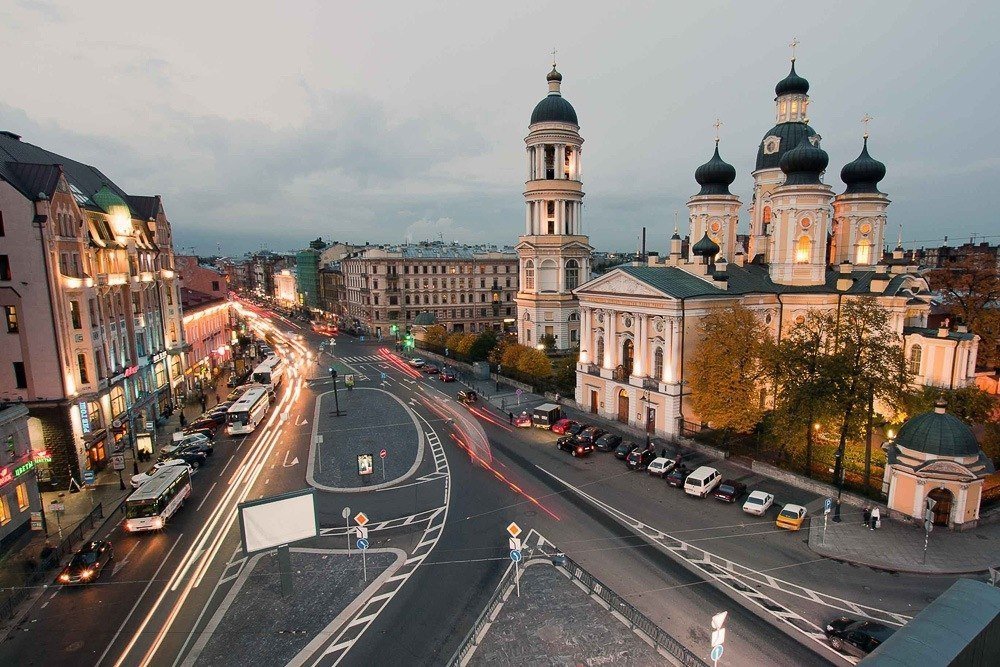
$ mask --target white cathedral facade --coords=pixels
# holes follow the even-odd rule
[[[842,168],[843,191],[822,181],[829,159],[807,117],[809,83],[796,73],[793,58],[791,72],[775,86],[776,124],[766,133],[758,148],[750,213],[750,246],[743,249],[736,236],[741,199],[729,190],[737,172],[720,157],[717,141],[713,157],[694,172],[700,190],[689,199],[690,254],[682,255],[682,240],[675,229],[667,256],[617,268],[588,282],[591,248],[581,226],[582,144],[576,112],[560,93],[562,77],[554,68],[548,75],[549,95],[534,108],[528,133],[525,234],[519,238],[520,290],[517,296],[519,341],[534,346],[549,334],[561,350],[580,346],[575,399],[584,410],[667,436],[680,433],[684,422],[701,422],[690,405],[685,367],[698,338],[700,319],[712,312],[738,302],[754,310],[775,337],[812,309],[835,309],[851,296],[874,296],[888,310],[918,384],[960,387],[972,382],[978,338],[964,330],[928,329],[929,287],[913,266],[906,265],[899,247],[888,262],[882,259],[888,197],[877,189],[886,167],[869,155],[866,137],[860,156]]]

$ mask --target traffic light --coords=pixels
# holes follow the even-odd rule
[[[390,327],[390,333],[394,335],[398,332],[398,325],[394,324],[393,323]]]
[[[412,334],[407,334],[404,340],[404,346],[406,349],[411,350],[415,347],[414,338]]]
[[[336,379],[338,374],[336,369],[332,367],[329,368],[331,378]]]

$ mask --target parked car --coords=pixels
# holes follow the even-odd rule
[[[532,425],[532,420],[530,415],[525,411],[515,416],[514,421],[514,425],[519,428],[530,428]]]
[[[655,450],[647,448],[639,448],[637,447],[630,452],[626,459],[626,465],[629,470],[645,470],[651,462],[656,458]]]
[[[847,617],[840,617],[826,624],[825,633],[834,649],[859,657],[864,657],[873,651],[890,637],[894,633],[895,629],[881,623],[868,620],[858,620]]]
[[[673,469],[676,464],[675,460],[663,457],[657,457],[652,460],[647,468],[647,472],[651,475],[662,477],[668,474]]]
[[[772,494],[758,490],[752,491],[744,503],[742,509],[746,513],[758,516],[763,516],[774,502],[774,497]]]
[[[599,437],[595,442],[595,446],[597,450],[606,452],[613,451],[622,443],[622,437],[611,433],[607,433]]]
[[[673,487],[679,488],[683,487],[686,479],[690,473],[689,468],[683,464],[678,464],[674,468],[665,478],[668,484]]]
[[[561,435],[566,435],[566,429],[572,425],[579,423],[575,421],[567,418],[563,418],[558,420],[552,425],[551,430],[553,433]]]
[[[721,475],[718,470],[709,466],[701,466],[696,469],[685,479],[684,490],[686,494],[698,497],[703,498],[710,494],[721,482]]]
[[[103,572],[106,565],[114,560],[114,550],[110,541],[92,541],[83,545],[74,555],[71,561],[62,571],[57,580],[60,584],[69,585],[87,584],[97,580]]]
[[[621,441],[614,451],[614,456],[619,459],[626,460],[630,452],[638,446],[633,443],[626,441]]]
[[[166,459],[175,460],[180,460],[190,465],[192,469],[197,469],[206,463],[208,456],[204,453],[190,450],[186,448],[183,448],[171,453],[161,455]]]
[[[476,392],[471,390],[462,390],[458,392],[458,400],[463,403],[469,404],[473,404],[477,402],[478,396]]]
[[[207,456],[211,456],[214,452],[214,447],[211,442],[205,442],[199,443],[192,444],[179,448],[178,452],[192,452],[201,453]]]
[[[575,439],[571,436],[562,436],[557,439],[556,444],[557,449],[568,452],[572,451],[575,445]]]
[[[597,439],[608,432],[596,426],[588,426],[574,436],[577,442],[589,444],[593,445]]]
[[[130,478],[130,483],[133,489],[137,489],[154,476],[156,472],[164,467],[176,465],[183,465],[192,468],[186,462],[180,459],[170,459],[155,463],[147,472],[135,475]]]
[[[575,423],[568,426],[565,430],[565,435],[569,435],[576,436],[586,428],[587,428],[587,425],[582,423]]]
[[[182,431],[186,435],[200,435],[209,440],[214,440],[216,436],[216,432],[210,429],[204,428],[189,428]]]
[[[452,371],[448,370],[443,370],[439,375],[439,380],[443,382],[452,382],[456,381],[456,376]]]
[[[215,420],[203,417],[200,417],[189,424],[185,430],[190,431],[198,429],[208,429],[213,431],[216,431],[219,425]]]
[[[439,374],[440,370],[437,365],[430,364],[426,364],[420,369],[424,373],[430,375]]]
[[[420,368],[426,364],[424,359],[418,357],[414,357],[408,361],[409,365],[414,368]]]
[[[734,503],[742,497],[746,491],[746,484],[735,480],[725,479],[719,485],[712,493],[712,497],[719,500],[730,503]]]
[[[593,443],[579,442],[572,436],[562,436],[557,441],[557,446],[560,450],[570,452],[574,457],[585,456],[595,451]]]
[[[803,523],[807,513],[806,507],[794,504],[786,504],[778,515],[776,522],[777,527],[793,531],[797,531],[801,529]]]
[[[169,451],[171,447],[175,449],[187,445],[210,440],[210,438],[203,434],[199,433],[185,433],[181,437],[177,437],[176,433],[172,441],[168,446],[164,447],[162,451]]]

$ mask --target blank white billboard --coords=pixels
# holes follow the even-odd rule
[[[315,536],[319,533],[318,518],[316,513],[314,490],[309,489],[301,491],[239,504],[239,513],[243,545],[246,555]]]

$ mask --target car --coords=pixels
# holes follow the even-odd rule
[[[589,426],[584,429],[575,435],[576,441],[580,443],[594,444],[597,439],[608,432],[596,426]]]
[[[565,435],[558,438],[556,442],[556,446],[558,450],[569,452],[574,448],[575,444],[574,438],[571,436],[565,436]]]
[[[575,421],[567,418],[563,418],[554,423],[551,427],[551,431],[556,434],[562,435],[566,435],[566,429],[572,425],[579,423]]]
[[[628,441],[621,441],[614,451],[614,456],[619,459],[626,460],[630,452],[638,446],[633,443]]]
[[[587,426],[582,423],[574,423],[567,427],[564,434],[567,435],[571,435],[575,436],[584,430]]]
[[[721,482],[721,473],[717,470],[709,466],[700,466],[689,474],[685,481],[684,488],[685,493],[691,495],[701,498],[708,496]]]
[[[214,452],[214,445],[210,442],[204,442],[198,443],[191,444],[178,448],[177,452],[192,452],[201,453],[207,456],[211,456]]]
[[[210,439],[207,435],[200,433],[186,433],[180,434],[175,434],[173,440],[160,451],[171,451],[186,445],[209,441]]]
[[[419,368],[423,367],[427,362],[423,359],[418,357],[414,357],[408,361],[409,365],[414,368]]]
[[[199,435],[210,441],[214,440],[216,436],[215,431],[205,428],[192,428],[188,429],[185,429],[183,433],[186,435]]]
[[[742,507],[744,512],[752,515],[763,516],[774,502],[774,495],[760,490],[754,490],[747,498]]]
[[[780,512],[776,520],[776,526],[787,530],[796,531],[800,530],[807,514],[806,508],[802,506],[794,504],[786,504]]]
[[[452,382],[456,381],[456,375],[452,371],[448,370],[444,370],[438,376],[440,381],[445,382]]]
[[[611,433],[607,433],[599,437],[595,442],[595,446],[597,450],[606,452],[613,451],[622,443],[622,437]]]
[[[185,430],[190,431],[201,429],[208,429],[214,432],[219,426],[214,419],[211,419],[200,417],[189,424]]]
[[[577,440],[572,436],[564,435],[557,440],[557,448],[563,451],[569,452],[575,457],[585,456],[593,452],[595,447],[593,443],[585,442],[581,442]]]
[[[186,440],[172,443],[165,446],[161,449],[159,459],[164,460],[171,457],[174,453],[187,450],[204,452],[206,455],[210,455],[214,450],[214,446],[210,441],[204,440]]]
[[[463,403],[469,404],[473,404],[477,402],[478,396],[476,392],[471,390],[462,390],[458,392],[458,400]]]
[[[114,551],[111,541],[91,541],[83,545],[74,555],[69,564],[65,567],[57,578],[57,582],[64,585],[79,585],[91,583],[99,578],[108,564],[114,560]]]
[[[142,486],[145,482],[152,478],[157,471],[165,467],[179,465],[187,466],[190,470],[191,466],[186,461],[179,459],[169,459],[155,463],[147,472],[135,475],[130,478],[130,483],[133,489],[137,489]]]
[[[671,472],[664,478],[671,487],[682,488],[691,471],[685,464],[677,464]]]
[[[840,617],[827,623],[825,627],[825,633],[832,647],[837,650],[859,657],[864,657],[873,651],[890,637],[894,633],[895,629],[878,622],[869,620],[859,620],[846,617]]]
[[[742,497],[746,491],[746,484],[735,480],[725,479],[719,485],[711,494],[715,499],[730,503],[734,503]]]
[[[224,425],[227,420],[227,409],[217,410],[213,410],[205,413],[198,418],[195,422],[206,421],[210,421],[214,423],[216,427]]]
[[[532,420],[530,415],[525,410],[518,415],[515,415],[514,420],[514,425],[519,428],[528,428],[532,427]]]
[[[426,364],[420,369],[423,373],[431,375],[438,374],[440,370],[437,365],[431,364]]]
[[[656,458],[655,450],[647,448],[641,448],[637,447],[628,454],[626,461],[626,465],[629,470],[645,470],[651,462]]]
[[[649,464],[646,471],[651,475],[662,477],[668,474],[673,469],[676,464],[676,460],[663,457],[655,457]]]
[[[207,459],[207,455],[201,452],[190,450],[187,448],[182,448],[173,452],[162,455],[172,460],[181,460],[188,464],[195,470],[206,463]]]

